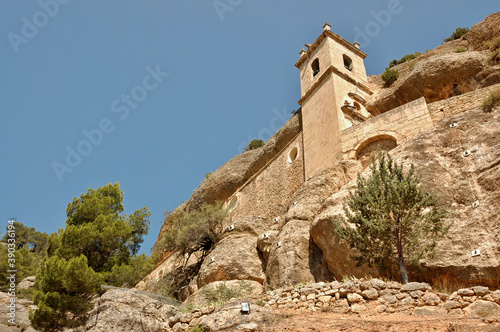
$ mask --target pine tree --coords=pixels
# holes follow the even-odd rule
[[[344,211],[347,219],[338,217],[333,220],[338,236],[348,242],[352,248],[357,249],[358,254],[352,257],[360,263],[375,264],[382,268],[392,263],[399,264],[403,283],[408,283],[406,264],[417,266],[422,258],[431,256],[439,239],[443,237],[448,230],[451,224],[446,225],[444,219],[446,211],[438,205],[437,200],[429,193],[423,189],[412,164],[408,172],[404,172],[402,163],[398,165],[389,154],[383,154],[379,152],[378,159],[372,158],[371,175],[365,178],[358,174],[356,190],[350,194],[344,205]]]
[[[126,285],[132,286],[153,268],[151,262],[145,255],[137,256],[143,236],[147,234],[150,226],[149,218],[150,214],[148,208],[142,208],[129,215],[123,214],[123,193],[118,182],[95,189],[91,189],[68,204],[67,213],[66,228],[49,237],[47,252],[48,257],[44,259],[36,276],[33,301],[39,307],[29,315],[33,326],[44,331],[60,330],[64,327],[74,327],[84,324],[88,311],[91,307],[90,299],[96,294],[102,281],[118,286]]]

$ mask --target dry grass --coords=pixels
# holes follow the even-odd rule
[[[496,106],[500,105],[500,91],[498,88],[497,90],[491,91],[488,95],[483,101],[482,106],[482,110],[487,113],[490,113]]]

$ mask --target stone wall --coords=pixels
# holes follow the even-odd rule
[[[433,124],[425,99],[423,97],[416,100],[396,108],[380,115],[367,120],[355,126],[346,129],[341,132],[342,150],[345,159],[357,159],[358,155],[362,153],[363,148],[377,140],[381,139],[385,140],[390,139],[394,139],[398,145],[410,138],[412,136],[420,132],[431,128]]]
[[[266,307],[274,309],[309,309],[314,311],[329,307],[330,311],[344,314],[351,313],[361,313],[371,310],[380,313],[389,313],[402,312],[411,314],[415,316],[439,316],[448,315],[457,316],[480,317],[494,316],[498,318],[500,314],[500,290],[490,291],[487,287],[477,286],[458,290],[450,295],[433,291],[429,285],[425,283],[412,282],[405,285],[392,281],[387,282],[375,279],[353,279],[342,283],[337,281],[329,283],[322,282],[295,287],[291,286],[286,288],[270,291],[263,298],[267,302]]]
[[[230,205],[235,204],[232,214],[233,221],[239,217],[250,216],[256,216],[274,218],[289,201],[291,197],[304,181],[302,134],[299,134],[272,160],[258,173],[253,177],[238,190],[229,201]],[[296,156],[294,160],[290,159],[291,155],[296,152]]]
[[[439,122],[452,116],[474,108],[480,107],[485,97],[492,91],[496,89],[500,89],[500,84],[496,84],[491,86],[476,90],[460,95],[428,104],[429,111],[431,115],[434,125]]]

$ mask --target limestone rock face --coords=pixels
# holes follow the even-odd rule
[[[108,291],[102,295],[91,312],[85,327],[85,331],[96,332],[123,331],[164,331],[168,326],[168,318],[177,314],[177,308],[159,301],[148,296],[135,291],[124,289],[114,289]]]
[[[343,186],[352,179],[356,177],[357,173],[362,170],[362,166],[359,161],[351,160],[345,160],[319,171],[312,178],[307,180],[297,191],[292,198],[284,219],[280,224],[282,225],[288,221],[293,219],[298,220],[307,220],[311,221],[329,196],[336,192]]]
[[[266,266],[266,288],[277,288],[286,285],[293,285],[302,282],[314,282],[315,280],[311,270],[309,255],[310,249],[309,221],[303,220],[291,220],[282,228],[274,243],[272,244]]]
[[[222,285],[239,293],[245,298],[258,298],[263,292],[263,286],[258,282],[250,280],[232,280],[228,281],[218,281],[210,283],[204,286],[189,297],[185,300],[184,304],[193,306],[198,307],[203,307],[209,305],[206,296],[207,291],[213,291]]]
[[[275,244],[278,233],[279,232],[275,230],[271,230],[259,235],[257,242],[257,246],[259,250],[262,254],[265,260],[267,261],[269,256],[269,253],[272,247],[272,244]]]
[[[500,36],[500,12],[492,14],[488,16],[481,22],[475,25],[471,28],[469,32],[466,36],[466,40],[468,41],[470,47],[476,50],[483,49],[485,42],[492,39],[492,38]]]
[[[417,58],[411,69],[406,76],[400,76],[400,79],[394,83],[394,87],[378,89],[368,100],[367,107],[373,114],[380,114],[414,100],[424,96],[428,103],[444,99],[467,92],[474,90],[479,87],[482,87],[500,82],[500,80],[490,78],[484,86],[480,83],[488,77],[500,71],[500,67],[492,71],[488,64],[489,60],[487,52],[471,51],[470,52],[437,54],[429,57]],[[481,72],[487,68],[487,72]]]
[[[234,226],[234,229],[230,232],[239,233],[247,233],[256,236],[260,235],[269,229],[273,222],[267,218],[256,216],[244,216],[233,221],[226,226]]]
[[[258,331],[264,323],[271,320],[275,315],[271,310],[262,307],[254,303],[250,302],[250,309],[251,311],[249,315],[241,313],[241,301],[231,301],[222,310],[218,310],[206,316],[203,316],[199,322],[199,324],[207,327],[212,331],[226,331],[230,330],[245,331]]]
[[[430,281],[441,273],[450,275],[462,281],[487,285],[500,277],[500,232],[494,231],[500,227],[500,214],[498,210],[500,198],[500,115],[498,108],[490,114],[477,109],[468,111],[443,121],[431,130],[422,133],[391,151],[391,155],[398,163],[402,161],[407,168],[412,162],[417,172],[420,173],[423,186],[438,198],[441,203],[448,206],[448,221],[453,223],[448,234],[438,244],[435,257],[422,263],[428,268],[427,273],[415,273],[412,275]],[[335,240],[334,235],[328,224],[333,217],[343,214],[342,203],[349,191],[355,189],[356,181],[352,180],[337,193],[328,198],[314,220],[311,230],[311,235],[314,241],[322,250],[327,260],[330,271],[335,275],[346,274],[355,264],[348,259],[348,249],[346,244]],[[471,250],[480,250],[480,255],[472,257]],[[453,121],[458,125],[453,128],[448,125]],[[369,170],[365,170],[362,176],[367,176]],[[464,157],[465,149],[471,153]]]
[[[468,33],[460,39],[445,43],[423,54],[415,60],[401,64],[395,67],[400,73],[400,77],[392,86],[387,88],[379,76],[371,76],[367,79],[374,94],[368,98],[366,107],[372,114],[377,115],[424,96],[429,103],[465,93],[481,87],[489,86],[500,82],[500,66],[491,62],[489,58],[490,51],[485,50],[484,43],[500,35],[500,11],[488,16],[481,22],[473,26]],[[459,47],[468,49],[467,52],[458,53],[454,52]]]
[[[34,332],[35,330],[30,326],[30,322],[28,317],[30,309],[36,309],[36,306],[33,305],[33,302],[25,299],[17,298],[15,304],[16,304],[15,313],[11,313],[10,308],[6,307],[10,304],[11,297],[6,293],[0,292],[0,331],[24,332]],[[16,326],[9,325],[8,319],[15,318]],[[13,318],[12,315],[16,315]]]
[[[263,284],[265,278],[260,257],[257,248],[257,238],[248,234],[240,234],[236,233],[226,237],[220,241],[209,255],[205,259],[199,271],[197,282],[199,288],[214,281],[231,280],[253,280]]]

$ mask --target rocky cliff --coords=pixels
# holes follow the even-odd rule
[[[489,15],[484,21],[473,26],[468,34],[459,39],[444,44],[432,50],[426,52],[414,60],[393,67],[400,72],[400,77],[391,87],[386,88],[380,76],[369,76],[370,87],[374,93],[367,101],[367,108],[374,116],[424,96],[428,103],[440,100],[492,85],[500,82],[500,63],[491,60],[491,52],[486,45],[488,41],[500,36],[500,12]],[[468,50],[464,52],[456,52],[460,48]]]
[[[457,285],[479,284],[494,287],[500,287],[500,214],[498,202],[500,198],[500,112],[497,107],[492,113],[485,113],[476,106],[452,117],[435,118],[435,126],[404,142],[390,152],[393,158],[407,166],[413,164],[421,176],[424,187],[435,195],[449,210],[448,221],[454,223],[446,237],[439,243],[434,258],[422,262],[424,270],[411,270],[411,279],[431,282],[445,279]],[[357,267],[349,257],[353,250],[335,236],[331,222],[332,218],[342,213],[342,204],[347,194],[355,188],[358,171],[367,176],[366,165],[357,160],[344,160],[321,170],[305,181],[282,211],[276,211],[275,218],[262,217],[257,213],[231,220],[234,229],[227,233],[200,264],[199,271],[185,288],[183,298],[212,283],[225,280],[249,280],[263,285],[266,290],[299,283],[338,280],[347,275],[353,276],[377,275],[397,277],[392,271],[381,271],[365,266]],[[374,93],[368,101],[367,108],[375,115],[424,96],[427,102],[443,100],[453,96],[465,94],[500,82],[500,66],[485,48],[485,43],[500,34],[500,13],[495,13],[473,27],[467,35],[458,40],[444,44],[410,62],[398,66],[401,76],[392,88],[383,87],[380,77],[369,77],[370,85]],[[226,200],[241,186],[259,171],[301,131],[301,121],[299,112],[261,149],[246,152],[229,161],[203,182],[183,208],[196,208],[204,202],[212,203],[218,200]],[[159,266],[148,280],[154,282],[160,269],[166,273],[175,267],[173,259]],[[456,53],[458,46],[467,48],[466,52]],[[141,288],[148,289],[146,282],[141,284]],[[471,104],[478,105],[481,101],[475,100]],[[479,98],[476,92],[471,98]]]

